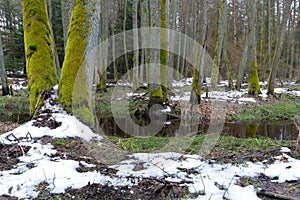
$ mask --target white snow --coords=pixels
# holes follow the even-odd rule
[[[172,111],[170,107],[168,105],[167,108],[160,111],[163,113],[167,113]]]
[[[252,163],[248,162],[242,165],[220,164],[212,164],[197,155],[187,155],[169,152],[161,153],[139,153],[130,155],[127,159],[118,164],[112,165],[110,167],[118,170],[117,175],[113,177],[108,176],[95,171],[81,173],[76,170],[80,163],[88,168],[93,167],[91,164],[52,156],[57,152],[52,144],[42,144],[41,141],[28,140],[28,135],[34,138],[39,138],[43,136],[50,136],[58,138],[75,137],[79,137],[85,140],[97,139],[100,146],[102,137],[96,134],[88,127],[79,121],[76,117],[69,115],[59,106],[51,106],[47,101],[45,107],[58,112],[51,115],[55,120],[62,123],[60,126],[52,130],[46,127],[37,128],[33,126],[34,120],[28,122],[12,131],[6,133],[0,136],[0,144],[11,144],[16,143],[21,147],[30,146],[30,150],[25,154],[18,158],[20,162],[11,169],[0,172],[0,195],[6,195],[29,199],[37,197],[38,193],[36,189],[37,185],[43,182],[48,183],[49,191],[53,193],[63,193],[68,187],[76,188],[80,188],[93,183],[105,184],[116,187],[121,186],[128,186],[129,188],[137,184],[141,177],[154,177],[164,179],[167,181],[180,183],[188,187],[188,192],[198,194],[197,199],[215,199],[217,200],[225,198],[233,200],[246,199],[253,200],[258,199],[254,186],[242,187],[235,184],[241,176],[255,176],[261,173],[272,178],[277,177],[276,181],[281,183],[287,181],[296,180],[300,180],[300,161],[292,158],[285,154],[291,150],[283,146],[281,150],[282,155],[276,156],[274,164],[267,165],[261,162]],[[238,102],[257,102],[254,98],[243,97],[247,92],[243,89],[242,91],[216,92],[209,92],[209,97],[229,101],[237,99]],[[290,93],[300,97],[300,91],[289,91],[283,88],[276,88],[275,93]],[[189,99],[190,92],[185,92],[180,95],[171,98],[171,100],[185,100]],[[173,83],[177,86],[187,85],[191,83],[191,79],[187,79],[181,82]],[[228,189],[226,192],[216,186],[221,186]],[[195,173],[188,174],[187,169],[192,169]],[[170,112],[171,108],[167,107],[163,112]],[[263,89],[262,97],[267,98]],[[56,98],[55,94],[51,98]],[[29,164],[34,166],[29,167]]]

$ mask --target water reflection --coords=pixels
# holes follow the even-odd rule
[[[273,122],[263,123],[255,122],[257,123],[231,122],[226,122],[222,131],[222,135],[232,136],[242,138],[249,138],[247,137],[256,138],[262,138],[267,137],[278,140],[293,140],[297,139],[298,131],[296,127],[292,121],[284,121],[280,122]],[[126,130],[124,131],[119,128],[115,123],[113,118],[101,118],[100,123],[101,128],[105,133],[106,135],[113,136],[126,137],[130,137]],[[155,135],[159,136],[175,136],[176,132],[180,125],[180,120],[175,120],[173,119],[164,124],[163,128],[160,132]],[[209,124],[203,123],[198,123],[198,132],[202,133],[207,131]],[[124,124],[129,120],[124,118]],[[144,125],[147,125],[148,122],[144,122]],[[143,136],[141,132],[141,136]],[[130,128],[127,129],[130,130]]]

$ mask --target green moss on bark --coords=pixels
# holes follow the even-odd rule
[[[28,77],[29,81],[28,85],[30,97],[30,108],[31,114],[34,114],[35,107],[38,100],[43,90],[48,89],[55,85],[58,81],[57,77],[53,51],[52,46],[52,42],[49,23],[46,8],[46,2],[43,0],[22,0],[23,10],[24,36],[26,59],[26,64]]]
[[[68,34],[68,39],[66,47],[66,52],[64,61],[61,73],[61,77],[59,85],[59,100],[63,105],[68,112],[72,112],[72,99],[74,84],[77,75],[80,67],[83,63],[85,58],[85,53],[87,45],[87,40],[89,29],[87,18],[87,14],[86,10],[87,0],[76,0],[75,3],[72,14]]]
[[[252,62],[252,68],[250,74],[250,76],[248,82],[248,94],[252,95],[257,94],[261,94],[261,92],[260,88],[258,75],[257,68],[257,61],[255,58]]]

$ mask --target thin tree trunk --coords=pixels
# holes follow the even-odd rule
[[[214,53],[213,65],[211,79],[211,85],[213,90],[216,89],[219,79],[219,71],[221,59],[221,54],[223,46],[224,35],[225,31],[224,21],[225,17],[228,17],[225,14],[226,8],[225,10],[226,3],[227,5],[227,0],[222,0],[221,9],[220,7],[219,16],[218,35],[218,41],[217,41]]]
[[[199,70],[196,66],[194,69],[194,72],[192,86],[192,90],[191,94],[190,99],[191,104],[199,104],[201,101],[201,87],[203,82],[204,72],[204,66],[205,60],[204,62],[205,57],[206,39],[206,33],[208,20],[207,17],[207,7],[206,0],[203,0],[201,5],[203,10],[203,22],[201,40],[202,48],[203,46],[202,52],[198,51],[197,50],[196,57],[197,62],[199,58],[200,62]]]
[[[101,11],[102,13],[100,21],[101,19],[101,31],[99,37],[104,44],[105,44],[105,48],[103,49],[101,49],[100,56],[101,54],[100,71],[100,75],[101,73],[100,80],[99,90],[106,92],[107,91],[106,86],[106,70],[107,66],[108,50],[108,43],[107,45],[108,37],[108,1],[102,1],[101,6],[102,6]]]
[[[256,17],[257,13],[256,4],[256,0],[248,0],[249,12],[249,58],[248,62],[250,71],[250,76],[248,79],[248,94],[253,95],[259,93],[261,93],[260,88],[258,75],[257,68],[257,59],[256,40]]]
[[[274,95],[274,90],[279,63],[283,48],[285,38],[286,30],[286,25],[290,15],[291,10],[290,8],[291,4],[291,0],[287,0],[287,1],[284,8],[283,18],[282,20],[280,36],[277,46],[274,56],[270,73],[268,81],[268,89],[267,94],[271,94]]]
[[[132,5],[132,9],[133,27],[133,46],[134,50],[133,61],[133,88],[136,89],[138,88],[139,84],[139,69],[138,71],[139,63],[139,42],[138,29],[137,31],[138,25],[138,0],[133,0]]]
[[[9,95],[10,91],[9,90],[9,86],[6,74],[5,66],[4,62],[4,58],[2,42],[2,37],[0,32],[0,75],[2,86],[2,96],[4,96]]]
[[[168,28],[167,25],[167,9],[168,3],[167,5],[167,0],[161,0],[160,9],[160,25],[161,29],[160,36],[160,48],[161,46],[160,53],[160,65],[161,63],[160,71],[160,75],[162,91],[163,99],[164,103],[168,98],[167,88],[168,86],[168,82],[167,78],[168,70],[167,66],[168,62],[168,50],[166,49],[169,49],[168,38],[168,32],[165,30]]]
[[[58,78],[60,78],[60,64],[58,54],[56,48],[56,44],[55,39],[53,34],[51,34],[52,39],[53,43],[52,43],[55,61],[56,65],[56,69]],[[46,0],[47,4],[47,7],[49,19],[50,29],[51,33],[53,33],[52,16],[53,18],[52,11],[52,0]]]
[[[262,1],[261,18],[261,27],[260,34],[261,32],[260,49],[260,72],[262,79],[265,80],[265,49],[265,1]]]
[[[131,78],[129,70],[128,58],[127,51],[126,39],[126,35],[124,34],[124,48],[125,56],[124,54],[125,58],[125,64],[127,72],[127,80],[129,81],[131,80],[130,76]],[[124,17],[123,28],[123,32],[127,31],[126,30],[127,13],[127,10],[128,0],[123,0],[125,1],[124,10]]]
[[[115,38],[116,37],[112,37],[112,45],[113,61],[113,67],[114,81],[117,82],[118,80],[118,75],[117,64],[115,54],[115,50],[116,46],[115,42]],[[116,7],[115,9],[116,0],[114,0],[113,3],[113,12],[114,20],[118,17],[114,16],[116,15]],[[113,23],[115,22],[111,23],[111,31],[113,36],[115,35],[115,23]]]
[[[64,46],[66,50],[66,46],[68,37],[68,31],[70,23],[71,16],[73,8],[74,0],[61,0],[62,12],[62,20],[63,28],[64,42]]]
[[[238,74],[235,87],[238,92],[241,88],[241,85],[243,81],[245,71],[245,67],[247,62],[248,54],[249,44],[249,40],[248,36],[247,36],[244,49],[241,62],[239,68]]]
[[[232,89],[233,87],[233,83],[232,70],[230,61],[227,53],[228,43],[228,28],[227,11],[227,4],[226,2],[224,9],[224,21],[223,19],[225,33],[224,36],[223,54],[224,59],[226,68],[227,70],[227,76],[229,85],[229,89]]]
[[[237,17],[236,4],[236,0],[234,0],[232,1],[233,7],[233,33],[234,45],[236,48],[237,44]]]

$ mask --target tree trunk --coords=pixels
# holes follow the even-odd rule
[[[161,0],[160,9],[160,25],[161,29],[160,36],[160,47],[161,45],[160,54],[160,65],[161,63],[160,70],[160,75],[162,91],[163,99],[164,102],[167,101],[168,97],[167,89],[168,87],[168,79],[167,81],[168,68],[167,63],[168,65],[168,50],[166,49],[169,49],[168,38],[168,32],[165,30],[168,28],[167,25],[167,0]]]
[[[62,21],[63,27],[64,43],[65,50],[66,50],[66,46],[68,37],[68,33],[70,22],[72,10],[73,8],[74,0],[61,0],[61,1],[62,10],[61,8],[62,13]]]
[[[105,92],[107,91],[106,86],[106,70],[107,66],[108,50],[108,42],[107,44],[108,38],[108,1],[102,1],[101,6],[102,6],[101,11],[100,18],[101,22],[100,31],[101,29],[99,36],[100,44],[102,41],[105,45],[105,48],[100,50],[100,59],[101,57],[100,64],[100,70],[99,68],[100,74],[100,83],[99,88],[100,90]]]
[[[53,54],[52,38],[50,28],[46,7],[46,2],[42,0],[37,0],[33,1],[29,0],[22,0],[23,8],[23,13],[24,35],[25,45],[26,61],[27,71],[29,83],[28,83],[30,98],[30,108],[31,114],[35,114],[34,111],[38,109],[41,105],[36,105],[41,94],[45,89],[49,89],[54,86],[58,82]]]
[[[245,67],[247,62],[248,57],[249,41],[249,36],[247,36],[244,49],[241,62],[240,64],[238,73],[236,82],[235,86],[236,90],[240,91],[239,90],[241,89],[241,85],[243,81],[245,71]]]
[[[203,82],[204,72],[204,63],[206,43],[206,33],[208,21],[207,16],[207,7],[206,0],[204,0],[200,6],[202,6],[203,12],[203,21],[201,41],[203,47],[202,52],[198,51],[196,54],[196,60],[200,59],[200,64],[199,68],[195,67],[194,68],[194,72],[192,86],[192,90],[191,94],[190,99],[191,104],[199,104],[201,100],[201,87]]]
[[[6,74],[5,66],[4,62],[4,58],[2,42],[2,37],[0,32],[0,75],[2,86],[2,96],[10,95],[9,94],[9,86]]]
[[[249,57],[248,61],[250,72],[250,76],[248,79],[248,94],[253,95],[259,93],[261,93],[260,88],[258,75],[257,68],[257,59],[256,40],[256,17],[257,13],[256,6],[256,0],[248,0],[249,12]]]
[[[227,76],[229,85],[229,89],[232,89],[233,87],[233,78],[231,64],[227,53],[228,43],[228,29],[227,12],[227,4],[226,2],[224,9],[224,19],[223,21],[224,25],[224,29],[225,33],[224,33],[223,56],[224,61],[227,71]]]
[[[129,69],[128,58],[126,40],[126,36],[124,33],[124,48],[125,56],[124,54],[125,58],[125,64],[127,72],[127,79],[129,82],[131,78],[130,75]],[[127,10],[128,0],[123,0],[125,1],[124,4],[125,4],[124,7],[124,17],[123,28],[123,32],[127,31],[126,30],[127,13]]]
[[[225,31],[225,24],[224,20],[227,16],[226,15],[226,9],[225,9],[227,2],[227,0],[222,0],[221,9],[220,7],[219,16],[218,35],[218,41],[217,41],[214,53],[213,65],[211,77],[211,83],[212,89],[216,89],[219,79],[219,71],[221,58],[221,54],[223,46],[224,35]]]
[[[91,10],[88,6],[88,0],[75,0],[74,7],[72,12],[71,21],[68,33],[68,39],[66,49],[66,53],[61,73],[61,78],[59,84],[59,100],[68,112],[75,112],[84,114],[83,115],[84,121],[92,123],[91,116],[88,110],[90,104],[87,100],[90,96],[87,85],[86,68],[85,69],[86,64],[85,55],[88,44],[88,37],[91,30],[87,28],[91,25],[91,22],[87,19],[88,13]],[[75,81],[77,86],[82,88],[74,90]],[[76,95],[76,98],[73,96]]]
[[[271,69],[268,81],[268,89],[267,94],[271,94],[274,95],[274,90],[276,79],[278,69],[279,65],[280,59],[282,52],[285,39],[286,27],[287,22],[289,19],[290,14],[291,10],[290,8],[291,4],[291,0],[287,0],[284,8],[283,19],[282,19],[280,36],[279,39],[276,50],[275,51]]]
[[[265,1],[262,1],[261,18],[261,27],[260,34],[261,32],[260,47],[260,72],[261,72],[260,74],[263,80],[265,80]]]
[[[134,50],[133,59],[133,88],[136,89],[139,87],[139,68],[138,70],[139,64],[139,42],[138,29],[137,31],[138,25],[138,0],[133,0],[132,5],[132,9],[133,27],[133,46]]]
[[[52,0],[46,0],[47,4],[48,15],[49,17],[50,30],[52,34],[51,33],[53,44],[53,49],[56,66],[56,69],[58,78],[60,78],[60,66],[58,54],[56,48],[56,44],[55,39],[53,33],[54,33],[53,29],[52,20],[53,15],[52,14]]]
[[[233,33],[234,45],[236,48],[237,44],[237,15],[236,4],[236,0],[234,0],[232,1],[233,7]]]

